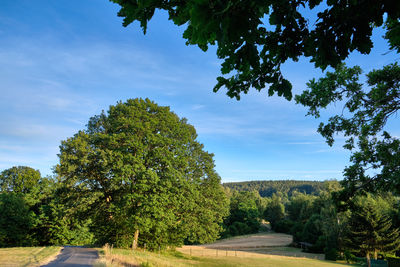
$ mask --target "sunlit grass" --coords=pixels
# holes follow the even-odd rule
[[[13,248],[0,248],[0,265],[5,267],[12,266],[21,266],[25,267],[38,266],[46,263],[57,255],[61,249],[60,247],[17,247]]]
[[[101,259],[98,262],[97,267],[124,266],[159,266],[163,267],[198,266],[204,267],[208,266],[212,267],[225,266],[260,266],[267,267],[271,266],[282,267],[286,266],[301,267],[329,267],[350,266],[343,264],[315,259],[270,255],[241,251],[240,254],[231,254],[226,257],[226,251],[221,250],[217,256],[192,256],[188,254],[177,251],[157,252],[151,252],[140,250],[133,251],[126,249],[111,249],[108,247],[104,247]]]

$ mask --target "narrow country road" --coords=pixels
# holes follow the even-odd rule
[[[42,267],[91,267],[94,263],[98,257],[98,252],[94,249],[79,247],[64,247],[60,254],[58,255],[56,259],[46,265],[42,265]]]

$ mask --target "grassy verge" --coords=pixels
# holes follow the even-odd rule
[[[284,256],[268,255],[246,252],[242,252],[241,256],[227,256],[222,250],[219,256],[192,256],[188,254],[177,251],[170,251],[158,253],[139,250],[134,251],[123,249],[112,249],[106,247],[101,250],[100,254],[102,255],[96,266],[97,267],[111,267],[123,266],[127,267],[142,266],[161,266],[170,267],[199,266],[204,267],[208,266],[212,267],[229,266],[245,266],[282,267],[286,266],[299,267],[331,267],[350,266],[343,264],[315,259],[288,257]]]
[[[39,266],[46,263],[52,259],[58,254],[61,249],[60,247],[17,247],[13,248],[0,248],[0,260],[1,266],[19,266],[28,267]]]

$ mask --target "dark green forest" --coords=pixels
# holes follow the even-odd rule
[[[326,259],[331,260],[341,259],[350,262],[356,262],[357,257],[377,258],[390,258],[400,254],[400,198],[391,192],[382,192],[374,194],[368,193],[354,197],[344,205],[340,203],[340,192],[344,189],[338,181],[311,182],[293,181],[260,181],[223,184],[230,199],[230,214],[224,221],[223,237],[254,233],[264,229],[266,224],[273,231],[293,235],[293,246],[300,247],[306,252],[319,253],[324,253]],[[292,190],[296,186],[317,184],[319,189],[310,193]],[[268,189],[268,185],[276,191],[267,197],[262,197],[259,192],[260,188]]]
[[[223,183],[223,186],[228,188],[232,190],[241,191],[258,191],[261,197],[270,197],[278,192],[286,194],[290,196],[295,192],[299,192],[307,194],[318,195],[323,191],[326,186],[324,181],[312,181],[290,180],[261,180],[257,181],[235,182]]]

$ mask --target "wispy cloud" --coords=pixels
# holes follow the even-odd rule
[[[317,136],[315,128],[304,126],[300,126],[292,127],[286,124],[272,123],[258,123],[252,118],[230,116],[228,117],[208,115],[210,116],[204,116],[203,119],[198,119],[193,122],[195,122],[197,131],[201,134],[213,135],[217,134],[219,135],[234,136],[238,137],[251,135],[252,136],[262,136],[265,138],[266,135],[297,136],[303,137],[306,136]]]
[[[319,145],[323,143],[324,142],[318,142],[311,141],[307,142],[289,142],[286,144],[291,145]]]
[[[23,123],[7,122],[5,124],[3,120],[3,124],[0,128],[0,135],[4,138],[22,138],[25,140],[54,140],[64,138],[73,134],[77,130],[74,128],[66,126],[52,125],[41,123],[36,124],[27,122]]]
[[[232,172],[237,173],[250,173],[273,174],[283,174],[287,173],[292,174],[335,174],[342,173],[342,170],[312,170],[308,171],[304,170],[293,170],[281,169],[279,170],[267,169],[247,170],[233,169]]]
[[[205,108],[205,105],[197,104],[192,106],[192,110],[197,110]]]

